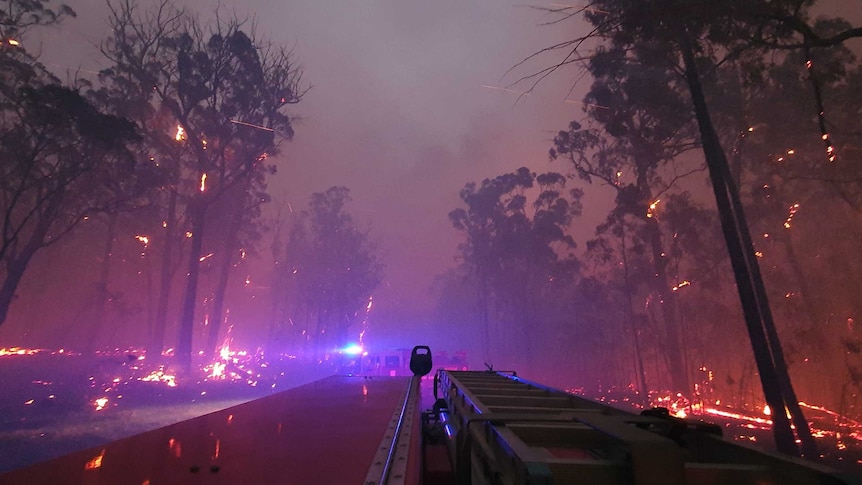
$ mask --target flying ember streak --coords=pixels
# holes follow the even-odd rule
[[[684,280],[677,285],[672,288],[672,291],[678,291],[680,288],[691,285],[691,282],[688,280]]]
[[[657,199],[649,205],[646,215],[647,218],[653,218],[658,204],[660,203],[660,199]]]
[[[206,189],[206,185],[207,175],[208,174],[204,173],[201,175],[200,184],[200,192],[204,192]]]
[[[528,92],[523,92],[501,87],[488,85],[483,85],[480,87],[487,89],[496,90],[510,93],[514,94],[518,94],[520,96],[528,96],[532,94]]]
[[[214,255],[215,254],[211,252],[199,258],[199,262],[203,262]]]
[[[784,223],[784,227],[787,229],[790,229],[792,225],[792,220],[795,215],[800,207],[800,203],[796,203],[790,206],[788,215]]]
[[[230,122],[236,124],[264,130],[264,131],[275,132],[275,129],[260,125],[253,124],[237,120],[230,120]]]
[[[43,351],[43,349],[28,349],[17,347],[12,347],[10,348],[0,348],[0,356],[19,355],[33,355]]]

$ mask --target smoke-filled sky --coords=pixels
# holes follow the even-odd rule
[[[507,73],[518,61],[546,47],[581,34],[584,25],[575,19],[554,25],[541,25],[557,18],[529,6],[550,7],[550,2],[517,3],[500,0],[375,1],[293,0],[275,1],[176,2],[210,19],[220,2],[222,13],[251,17],[258,35],[292,49],[310,89],[294,110],[296,139],[284,145],[278,160],[279,172],[270,182],[273,211],[288,204],[297,211],[306,205],[309,194],[337,185],[350,187],[353,199],[352,213],[378,237],[385,255],[386,279],[374,301],[401,315],[429,308],[428,288],[433,276],[453,265],[460,236],[448,222],[447,213],[459,205],[458,192],[465,183],[499,175],[525,165],[537,171],[570,171],[563,163],[550,164],[546,156],[555,132],[584,116],[579,102],[590,82],[576,64],[566,68],[544,80],[531,95],[522,97],[496,87],[524,91],[531,83],[510,84],[558,60],[561,53],[549,54]],[[28,49],[42,52],[42,61],[59,73],[78,70],[86,76],[106,66],[96,46],[107,34],[107,10],[103,0],[70,0],[79,17],[40,32]],[[587,193],[578,241],[583,241],[607,212],[607,190]],[[828,8],[830,15],[858,16],[862,1],[836,1]],[[142,9],[158,3],[154,0],[140,0]]]
[[[498,0],[411,2],[383,1],[267,1],[223,2],[221,11],[254,18],[258,35],[292,48],[311,88],[296,109],[295,139],[284,146],[279,161],[279,173],[270,183],[275,208],[286,203],[298,210],[305,205],[309,194],[339,184],[352,189],[353,211],[381,240],[388,275],[377,299],[402,307],[424,306],[431,278],[453,264],[459,237],[448,222],[447,213],[459,205],[458,192],[466,182],[491,177],[528,165],[536,170],[568,170],[564,165],[551,166],[546,156],[554,133],[582,114],[579,102],[589,81],[577,82],[582,72],[574,66],[548,79],[531,95],[518,99],[518,94],[482,86],[505,87],[557,59],[550,56],[506,74],[518,61],[542,48],[577,34],[578,21],[552,26],[540,25],[554,18],[525,4]],[[106,36],[106,8],[101,0],[69,1],[79,17],[43,33],[42,58],[54,70],[96,71],[105,65],[94,45]],[[217,2],[177,2],[206,16],[212,15]],[[529,83],[510,87],[523,92]],[[157,3],[143,0],[142,7]]]

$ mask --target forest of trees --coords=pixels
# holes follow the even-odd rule
[[[457,261],[434,284],[438,321],[472,330],[472,347],[489,366],[514,368],[560,387],[636,391],[644,399],[651,389],[741,405],[768,403],[776,412],[776,438],[782,451],[798,455],[790,427],[792,420],[805,454],[813,453],[798,402],[812,399],[847,416],[862,417],[862,336],[859,329],[862,280],[862,75],[858,43],[862,30],[841,19],[818,17],[815,2],[797,0],[698,2],[682,0],[596,0],[587,7],[552,7],[553,25],[583,19],[589,32],[536,53],[549,67],[514,83],[541,90],[541,80],[564,69],[580,68],[590,75],[583,116],[561,128],[549,143],[551,170],[524,167],[465,184],[457,207],[441,207],[460,238]],[[0,13],[0,324],[26,312],[19,295],[36,258],[61,245],[70,257],[59,277],[43,262],[41,281],[65,280],[83,303],[67,312],[82,351],[101,349],[120,328],[153,356],[171,349],[180,367],[190,367],[194,355],[214,356],[234,322],[240,296],[267,310],[267,350],[317,353],[343,345],[367,328],[374,292],[384,281],[382,243],[350,213],[350,189],[338,185],[312,195],[305,209],[265,215],[278,151],[294,134],[292,109],[309,89],[291,52],[260,37],[245,19],[220,13],[210,22],[165,0],[146,10],[130,0],[109,1],[110,34],[99,46],[108,67],[94,76],[63,81],[26,48],[31,31],[74,19],[73,9],[38,0],[5,0]],[[609,209],[589,206],[585,193],[606,193],[613,202]],[[588,228],[580,215],[602,210],[601,224]]]
[[[559,22],[584,18],[592,31],[534,54],[551,58],[548,68],[518,81],[536,89],[544,78],[570,65],[586,69],[594,80],[584,100],[586,120],[574,121],[554,138],[550,158],[568,165],[574,184],[594,184],[614,194],[614,206],[598,228],[584,228],[576,223],[565,234],[593,234],[562,282],[542,264],[531,265],[544,280],[566,285],[553,293],[522,284],[513,299],[509,280],[484,277],[497,271],[514,278],[494,241],[510,246],[535,242],[525,231],[514,244],[496,225],[481,219],[466,225],[462,208],[453,213],[453,225],[466,233],[459,281],[476,288],[476,326],[486,332],[487,322],[519,317],[517,312],[498,303],[531,302],[533,328],[559,326],[560,315],[571,311],[565,338],[569,359],[561,365],[582,369],[584,356],[593,361],[592,371],[566,374],[570,386],[610,386],[707,393],[742,404],[760,400],[763,392],[771,409],[784,409],[797,428],[804,455],[816,454],[797,400],[816,399],[852,415],[859,416],[860,378],[860,335],[858,329],[860,273],[860,187],[862,65],[846,41],[862,34],[844,20],[816,17],[811,2],[688,2],[601,0],[584,7],[559,6],[547,10]],[[798,453],[785,413],[775,413],[778,449],[791,454]],[[476,202],[472,183],[461,194],[472,215]],[[557,256],[571,258],[568,248],[562,252],[553,240],[539,245]],[[506,212],[513,203],[501,198],[493,210]],[[541,346],[559,345],[559,331]],[[533,370],[550,376],[563,374],[547,368]],[[481,188],[500,183],[486,179]],[[574,305],[561,309],[561,298]]]
[[[76,15],[72,8],[43,1],[9,0],[0,8],[0,210],[3,216],[0,255],[0,325],[16,302],[20,284],[36,253],[59,243],[83,261],[95,256],[98,268],[75,268],[73,260],[61,270],[67,286],[82,286],[83,307],[67,313],[80,338],[70,344],[86,352],[105,348],[118,333],[136,336],[132,339],[152,356],[171,351],[180,369],[189,369],[194,355],[215,356],[231,326],[229,296],[252,284],[247,267],[255,255],[261,260],[263,235],[273,226],[262,210],[270,198],[267,186],[280,145],[294,137],[290,107],[300,102],[307,88],[291,52],[260,37],[246,19],[217,12],[213,21],[204,23],[198,12],[182,10],[166,0],[146,9],[129,0],[108,2],[110,34],[99,46],[108,66],[93,77],[62,81],[26,49],[28,36],[35,27],[49,28]],[[299,306],[275,309],[299,290],[306,305],[314,305],[318,337],[293,335],[284,345],[323,341],[326,329],[337,335],[353,322],[343,317],[365,307],[380,278],[381,267],[367,233],[357,231],[344,209],[348,189],[338,188],[313,196],[304,227],[299,221],[291,229],[288,253],[273,247],[277,270],[293,265],[314,272],[313,281],[300,272],[293,286],[275,285],[270,296],[275,334],[289,321],[301,320]],[[345,267],[362,282],[344,291],[336,286]],[[303,240],[304,230],[310,231],[314,240]],[[333,247],[318,246],[320,237]],[[39,322],[27,322],[36,331]]]

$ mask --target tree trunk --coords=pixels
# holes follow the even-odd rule
[[[674,391],[688,394],[691,390],[687,371],[683,357],[682,334],[675,298],[668,281],[666,257],[663,248],[660,229],[657,221],[653,218],[648,218],[646,222],[647,235],[652,252],[653,267],[654,273],[651,286],[653,291],[657,294],[659,307],[661,308],[662,319],[664,324],[663,353],[667,355],[672,386]]]
[[[627,300],[627,318],[632,333],[636,372],[636,376],[641,403],[645,405],[648,403],[649,390],[647,384],[640,341],[639,329],[637,325],[631,286],[630,281],[626,240],[626,232],[624,216],[620,219],[621,233],[621,247],[625,293]]]
[[[197,289],[199,277],[200,261],[203,241],[204,223],[206,208],[200,201],[193,201],[189,210],[192,220],[192,226],[191,247],[188,262],[188,271],[186,279],[186,287],[181,317],[177,350],[177,361],[181,368],[187,372],[191,370],[192,354],[193,350],[194,318],[197,296]]]
[[[164,346],[164,341],[167,325],[167,314],[174,270],[173,255],[174,246],[179,244],[176,227],[177,223],[176,218],[177,193],[174,189],[170,191],[168,211],[165,219],[164,246],[161,260],[159,293],[154,323],[147,350],[147,356],[160,357]]]
[[[16,290],[22,278],[27,265],[33,254],[28,255],[25,253],[15,259],[8,262],[6,268],[6,276],[0,289],[0,325],[4,322],[8,315],[8,311],[15,296]]]
[[[727,244],[748,331],[766,400],[773,412],[773,430],[778,451],[798,457],[799,453],[790,425],[784,410],[788,409],[793,417],[805,453],[813,458],[818,456],[807,422],[799,409],[784,362],[780,343],[777,337],[759,271],[744,214],[735,185],[730,177],[728,163],[711,120],[700,81],[693,50],[687,38],[683,34],[681,46],[687,83],[689,88],[702,141],[703,149],[713,187],[724,237]]]
[[[0,326],[4,323],[7,317],[18,286],[30,261],[39,248],[42,247],[42,243],[47,235],[50,224],[50,219],[47,224],[43,223],[39,224],[20,253],[16,255],[5,253],[6,263],[6,275],[0,287]]]
[[[104,328],[104,316],[106,304],[109,297],[108,284],[111,266],[111,261],[116,233],[116,225],[118,217],[116,213],[108,215],[108,219],[107,230],[100,268],[99,279],[96,284],[95,301],[92,324],[87,325],[88,330],[86,333],[84,353],[91,354],[95,349],[99,334]]]
[[[217,356],[218,340],[222,322],[227,319],[223,317],[226,291],[227,287],[233,260],[232,256],[236,245],[242,218],[242,206],[238,204],[236,209],[232,216],[226,237],[224,249],[224,253],[219,270],[219,276],[213,302],[212,319],[211,319],[206,348],[209,356]]]

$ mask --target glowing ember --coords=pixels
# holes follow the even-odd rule
[[[788,215],[784,223],[784,227],[787,229],[791,229],[791,223],[793,218],[797,212],[800,206],[799,202],[791,205],[789,209]]]
[[[210,378],[221,379],[225,379],[225,372],[226,364],[222,362],[215,362],[212,366],[212,370],[209,376]]]
[[[29,349],[17,347],[13,347],[9,348],[0,348],[0,356],[23,355],[33,355],[38,353],[44,351],[44,349]]]
[[[678,291],[680,288],[691,285],[691,282],[687,280],[685,280],[680,283],[672,288],[672,291]]]
[[[646,215],[647,218],[652,218],[654,217],[657,206],[660,202],[660,199],[657,199],[649,205]]]
[[[166,374],[161,366],[158,370],[152,372],[146,376],[138,379],[138,380],[146,382],[163,382],[169,387],[177,387],[176,379],[175,375]]]
[[[178,141],[182,141],[186,139],[185,131],[184,130],[182,126],[178,125],[177,124],[177,128],[175,136],[175,140]]]
[[[98,411],[103,410],[106,405],[109,401],[110,400],[106,397],[101,397],[103,398],[99,398],[94,401],[95,406],[95,410]]]

